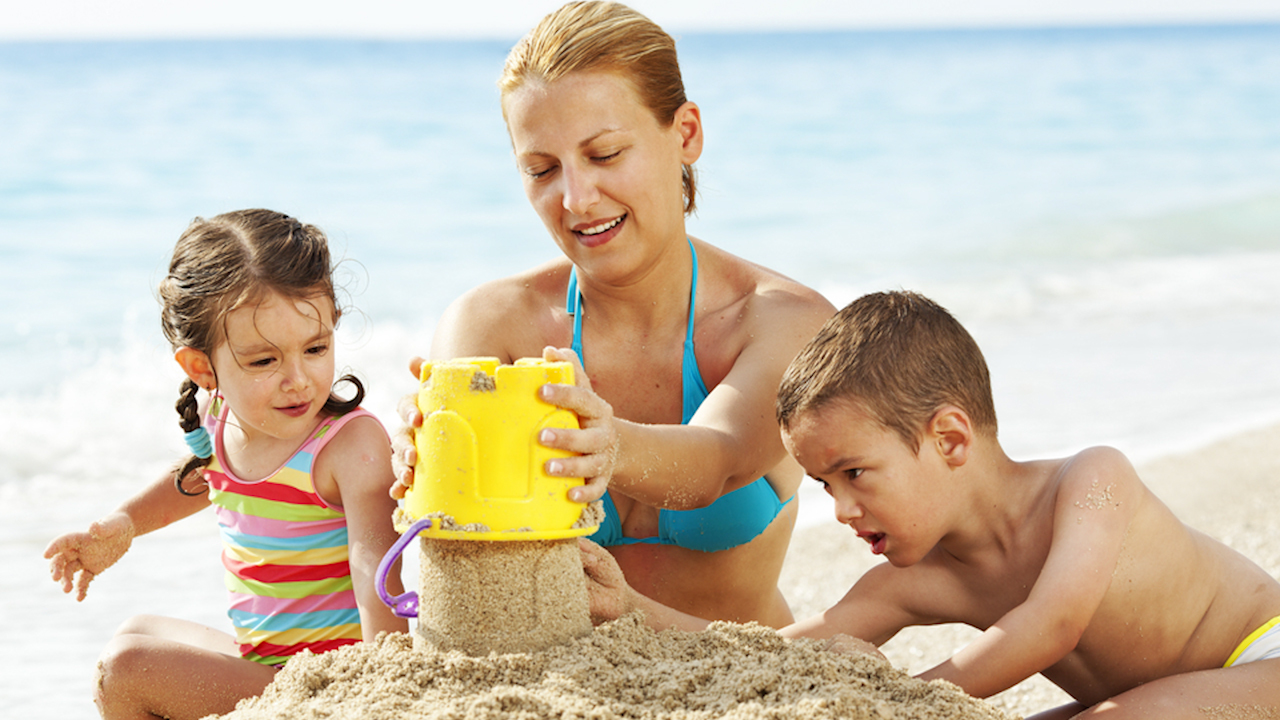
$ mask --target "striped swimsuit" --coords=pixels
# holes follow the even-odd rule
[[[249,482],[238,479],[226,467],[222,436],[228,409],[222,404],[205,420],[214,438],[215,456],[205,472],[223,543],[222,559],[230,598],[229,614],[243,658],[276,667],[304,649],[319,653],[362,640],[362,630],[348,562],[348,533],[344,511],[328,505],[316,492],[311,475],[314,458],[348,421],[373,414],[361,409],[324,421],[284,465],[265,479]]]

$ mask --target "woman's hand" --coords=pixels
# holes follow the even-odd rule
[[[70,593],[74,588],[77,592],[77,601],[83,601],[87,594],[87,588],[92,580],[121,558],[128,551],[135,533],[133,520],[125,512],[117,512],[92,524],[87,532],[68,533],[53,540],[44,553],[44,557],[50,560],[51,577],[55,582],[61,581],[64,593]]]
[[[397,405],[397,411],[404,424],[396,434],[391,437],[392,453],[392,467],[395,479],[390,489],[391,497],[398,500],[403,498],[407,490],[412,487],[414,479],[414,470],[417,460],[415,433],[422,426],[423,417],[417,406],[418,393],[416,391],[403,397]],[[419,377],[424,358],[416,357],[410,361],[410,370],[415,379]]]
[[[599,545],[581,537],[578,542],[580,550],[589,593],[589,611],[593,625],[598,625],[621,617],[633,611],[636,607],[634,592],[627,583],[620,568],[612,555]]]
[[[592,390],[590,382],[575,352],[570,349],[546,347],[542,358],[548,362],[571,362],[574,370],[575,385],[546,384],[539,391],[540,397],[545,401],[576,413],[579,419],[580,429],[547,428],[540,433],[539,442],[547,447],[574,452],[578,456],[548,460],[545,469],[548,475],[559,477],[583,477],[587,483],[569,490],[569,498],[575,502],[589,503],[602,497],[617,466],[620,444],[620,440],[610,405]]]
[[[611,406],[592,390],[590,382],[573,350],[549,347],[544,350],[543,359],[548,362],[572,362],[574,370],[575,385],[548,384],[541,387],[538,394],[542,400],[576,413],[579,419],[580,429],[547,428],[540,433],[538,441],[546,447],[574,452],[578,455],[548,460],[544,470],[554,477],[584,478],[584,485],[570,489],[568,499],[585,504],[600,499],[606,490],[616,465],[620,441],[614,422]],[[396,478],[390,490],[392,498],[400,499],[413,484],[417,455],[414,435],[423,424],[423,417],[417,406],[417,392],[403,397],[398,406],[398,413],[405,424],[392,439],[393,470]],[[415,357],[409,365],[416,378],[424,360]]]

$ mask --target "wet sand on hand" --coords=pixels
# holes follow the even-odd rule
[[[387,720],[522,718],[772,718],[783,720],[815,718],[972,719],[1019,717],[1066,702],[1070,698],[1042,678],[1034,677],[987,701],[978,701],[943,682],[924,683],[909,677],[945,659],[977,635],[976,629],[953,625],[905,630],[882,648],[892,664],[874,658],[831,652],[819,641],[785,641],[761,626],[718,623],[706,633],[651,632],[630,616],[565,645],[542,652],[475,657],[414,648],[410,635],[394,635],[318,656],[300,656],[291,661],[261,698],[246,700],[226,719],[251,720],[276,717]],[[1280,426],[1242,434],[1185,455],[1172,456],[1138,467],[1144,480],[1184,521],[1238,549],[1273,575],[1280,575],[1280,531],[1270,514],[1280,499]],[[798,618],[813,614],[837,601],[858,577],[877,562],[854,533],[832,521],[796,531],[779,584]],[[1241,708],[1207,708],[1225,719]]]

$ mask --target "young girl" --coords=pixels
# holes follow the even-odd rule
[[[55,538],[46,551],[53,579],[83,600],[91,580],[123,556],[135,536],[150,532],[213,505],[219,522],[234,636],[190,621],[141,615],[126,621],[103,652],[94,697],[104,718],[194,718],[231,711],[238,700],[259,694],[289,657],[305,649],[318,653],[388,631],[408,630],[378,598],[373,580],[380,559],[397,538],[390,519],[395,506],[387,491],[393,481],[388,437],[379,421],[359,407],[364,390],[350,374],[337,381],[354,386],[354,397],[344,401],[334,394],[333,330],[339,318],[326,238],[318,228],[268,210],[245,210],[194,221],[177,243],[167,276],[160,285],[163,329],[186,376],[177,406],[192,456],[86,531]],[[196,399],[201,388],[211,394],[201,413]]]

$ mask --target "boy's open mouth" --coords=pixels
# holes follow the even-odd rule
[[[884,533],[858,532],[859,537],[866,541],[871,547],[871,551],[877,555],[884,553],[886,535]]]

